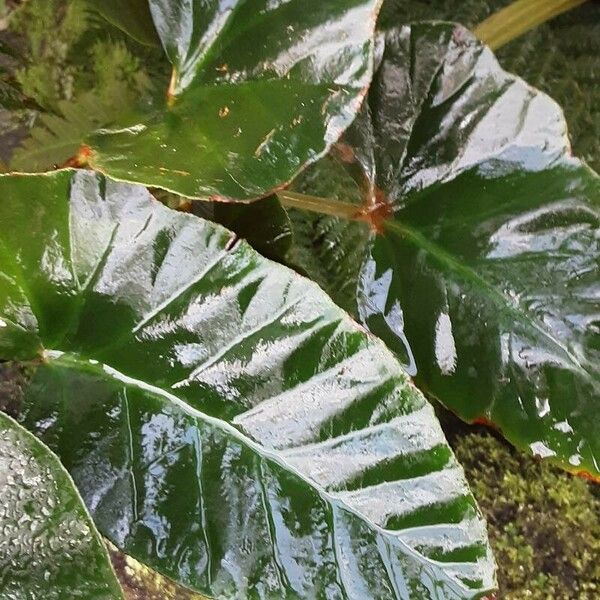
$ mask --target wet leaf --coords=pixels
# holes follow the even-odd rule
[[[105,548],[91,520],[71,479],[56,457],[38,440],[9,417],[0,412],[0,596],[5,599],[22,598],[61,600],[73,598],[93,598],[99,600],[115,600],[123,598]]]
[[[391,31],[386,38],[386,49],[363,114],[346,138],[346,151],[362,168],[366,201],[380,234],[373,233],[356,287],[361,319],[401,357],[422,387],[468,421],[493,422],[513,444],[570,469],[600,475],[600,423],[594,418],[600,402],[600,246],[600,178],[586,166],[571,156],[563,114],[551,99],[500,68],[493,55],[460,26],[426,23]]]
[[[565,113],[575,154],[583,159],[598,172],[600,168],[600,2],[586,2],[580,6],[542,25],[500,49],[497,55],[501,65],[507,70],[520,76],[540,90],[547,93],[560,104]],[[383,27],[393,27],[411,22],[434,19],[458,22],[471,29],[508,4],[508,0],[439,0],[433,3],[429,0],[386,0],[379,17],[378,26]]]
[[[372,75],[373,30],[380,0],[289,0],[285,2],[265,0],[223,2],[216,0],[200,3],[165,0],[150,0],[150,7],[159,36],[174,69],[168,96],[162,107],[114,127],[102,129],[87,139],[77,160],[118,180],[141,183],[195,198],[251,199],[263,196],[288,182],[307,164],[322,156],[354,119]]]
[[[76,482],[100,531],[127,554],[194,591],[217,597],[336,598],[475,598],[494,585],[493,566],[482,519],[432,410],[383,344],[362,330],[313,283],[265,259],[222,227],[161,206],[144,188],[115,183],[89,172],[60,171],[50,175],[0,177],[0,358],[44,356],[44,365],[38,369],[25,403],[23,421],[58,453]]]

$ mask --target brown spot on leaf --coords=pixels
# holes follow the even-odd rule
[[[79,149],[76,155],[68,159],[60,168],[85,168],[89,166],[89,162],[93,152],[90,146],[83,144]]]
[[[333,152],[335,156],[345,163],[351,164],[355,162],[355,155],[352,146],[343,142],[338,142],[333,148]]]
[[[471,421],[472,424],[477,425],[482,425],[490,428],[496,430],[498,430],[498,426],[492,421],[486,417],[484,416],[478,416]]]
[[[140,563],[131,557],[121,552],[109,542],[106,542],[114,570],[121,585],[126,600],[209,600],[205,596],[187,589]]]

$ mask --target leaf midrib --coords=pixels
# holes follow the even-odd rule
[[[327,503],[331,510],[340,509],[351,514],[364,523],[376,534],[393,541],[394,545],[399,545],[403,553],[411,557],[415,562],[436,570],[437,576],[452,588],[461,585],[459,581],[450,577],[446,570],[448,564],[424,556],[408,545],[396,531],[387,529],[377,524],[356,509],[350,506],[343,500],[329,492],[285,460],[278,451],[263,446],[226,421],[209,415],[190,405],[175,395],[164,389],[127,375],[105,363],[57,350],[44,350],[44,357],[47,362],[68,369],[77,369],[93,373],[120,383],[160,397],[164,400],[171,403],[186,414],[196,419],[215,427],[241,444],[260,457],[275,464],[297,478],[314,491]],[[456,565],[461,566],[463,563],[457,561]]]
[[[520,304],[516,304],[483,277],[474,269],[468,265],[459,261],[455,256],[411,226],[396,219],[387,221],[384,226],[385,229],[390,230],[397,235],[408,239],[416,246],[428,253],[437,261],[476,286],[487,294],[498,307],[514,316],[519,322],[530,328],[534,329],[569,358],[575,367],[586,377],[591,380],[595,379],[592,374],[551,332],[522,308]]]

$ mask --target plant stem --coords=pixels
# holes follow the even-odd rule
[[[365,212],[364,208],[358,205],[337,200],[302,194],[286,190],[277,192],[278,198],[283,205],[289,208],[295,208],[343,218],[347,220],[365,220]]]
[[[586,0],[517,0],[491,16],[476,27],[473,32],[493,50],[497,49],[530,30],[564,12],[583,4]]]

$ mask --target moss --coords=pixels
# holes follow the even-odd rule
[[[473,491],[488,522],[488,530],[498,565],[498,573],[501,597],[511,600],[560,600],[565,599],[590,600],[600,598],[600,497],[596,485],[565,473],[554,467],[519,453],[490,432],[465,433],[464,426],[461,432],[453,436],[453,443],[458,460],[462,463]]]

